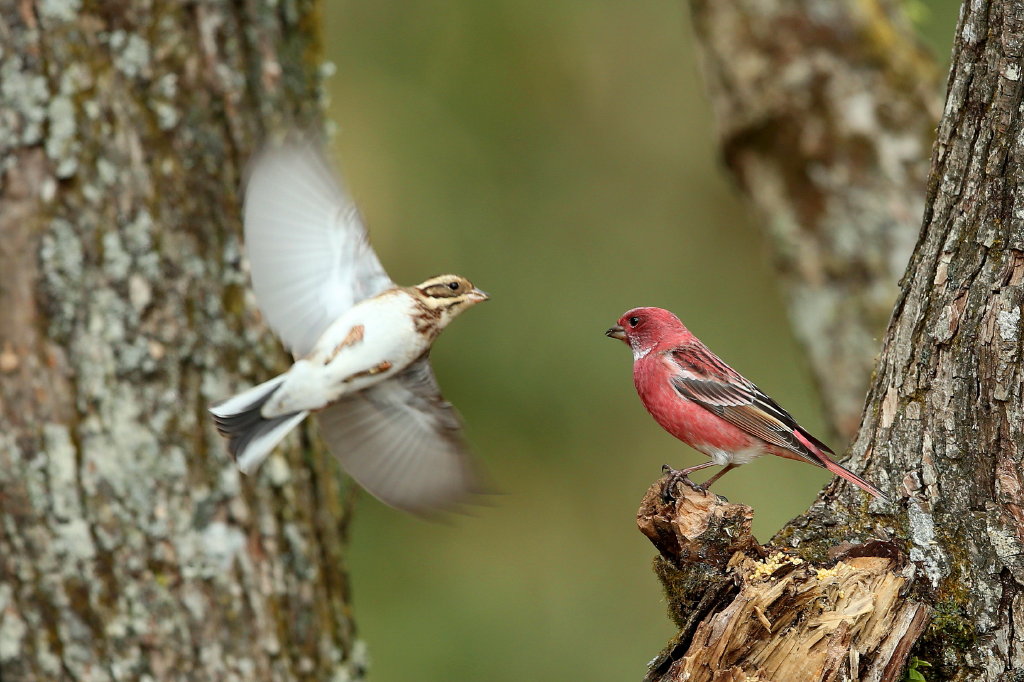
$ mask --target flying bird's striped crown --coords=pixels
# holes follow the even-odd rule
[[[452,274],[445,274],[432,277],[414,287],[415,291],[423,298],[425,303],[431,307],[440,309],[455,307],[466,302],[473,304],[487,299],[487,295],[478,289],[466,278]]]
[[[488,294],[474,287],[468,279],[455,274],[446,274],[432,277],[417,285],[406,290],[414,297],[418,311],[416,318],[417,329],[424,333],[435,335],[450,323],[454,318],[467,309],[480,302],[488,300]]]

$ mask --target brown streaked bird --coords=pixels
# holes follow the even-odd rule
[[[462,312],[489,297],[466,279],[452,273],[433,277],[415,286],[399,287],[387,275],[370,245],[357,209],[317,146],[303,142],[273,146],[256,158],[245,190],[244,233],[256,301],[265,319],[297,360],[285,373],[209,407],[220,433],[228,439],[228,448],[243,473],[253,472],[283,438],[309,415],[318,411],[321,436],[348,474],[378,499],[399,509],[422,514],[452,506],[476,489],[475,475],[462,435],[461,421],[450,403],[443,399],[427,356],[440,331]]]

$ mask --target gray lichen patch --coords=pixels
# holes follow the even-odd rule
[[[135,33],[118,30],[109,34],[108,43],[110,48],[114,54],[114,64],[118,70],[130,79],[149,75],[151,63],[151,50],[150,45],[145,38]]]
[[[158,127],[166,132],[176,126],[181,117],[181,113],[175,102],[179,92],[178,84],[179,80],[178,75],[174,73],[167,73],[157,79],[153,87],[153,100],[151,106],[157,117]]]
[[[68,22],[73,21],[77,16],[81,8],[81,0],[40,0],[37,4],[37,10],[41,19],[44,23],[49,20]]]
[[[68,429],[64,425],[51,423],[43,426],[43,443],[47,454],[49,489],[52,514],[59,523],[80,519],[83,515],[82,502],[78,494],[77,481],[78,476],[77,465],[77,452]]]
[[[71,98],[64,95],[56,95],[51,100],[48,107],[49,133],[46,139],[45,146],[48,155],[55,160],[55,175],[59,178],[66,178],[72,176],[77,169],[78,164],[77,153],[75,110],[75,106]]]
[[[1013,308],[1009,310],[1000,311],[997,317],[999,334],[1002,340],[1008,342],[1016,344],[1020,337],[1019,329],[1020,317],[1021,317],[1020,308]]]
[[[921,505],[915,500],[911,500],[908,509],[908,515],[910,530],[911,548],[910,552],[911,560],[922,566],[925,573],[933,587],[937,587],[945,574],[946,558],[937,541],[932,513],[923,509]]]
[[[50,332],[60,340],[68,336],[75,323],[77,315],[85,295],[84,276],[84,255],[81,242],[71,222],[60,218],[55,218],[42,239],[42,245],[39,255],[42,274],[50,291],[54,292],[49,300],[56,308],[49,317],[55,328]]]
[[[15,51],[4,53],[0,66],[0,94],[5,105],[3,111],[4,115],[0,117],[0,158],[6,165],[12,161],[13,157],[10,153],[16,146],[38,144],[42,138],[43,125],[47,118],[50,93],[45,77],[29,68],[24,59]]]
[[[207,576],[215,574],[222,574],[230,570],[233,563],[243,550],[245,545],[245,536],[239,528],[219,521],[215,521],[207,526],[201,534],[203,554],[207,561],[208,569]]]
[[[23,641],[28,630],[27,626],[12,603],[13,591],[10,585],[0,584],[0,663],[11,660],[21,655],[24,648]]]

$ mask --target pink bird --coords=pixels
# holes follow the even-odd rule
[[[672,435],[709,457],[710,461],[675,472],[672,480],[685,479],[692,472],[714,465],[724,466],[700,488],[705,489],[730,470],[764,454],[804,461],[826,469],[884,501],[888,501],[884,494],[862,478],[830,459],[831,449],[800,426],[792,416],[756,386],[725,363],[690,332],[674,314],[661,308],[643,307],[627,311],[605,335],[628,343],[634,354],[634,384],[644,406],[661,426]]]

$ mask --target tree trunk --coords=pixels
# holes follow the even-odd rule
[[[281,370],[286,357],[258,320],[242,264],[238,212],[241,168],[267,129],[287,120],[309,127],[321,125],[317,3],[307,0],[246,3],[65,3],[0,0],[0,485],[0,680],[147,680],[358,679],[362,674],[361,653],[353,634],[343,557],[347,508],[338,474],[308,438],[292,440],[253,478],[240,477],[205,412],[208,403]]]
[[[902,275],[919,230],[927,168],[926,160],[939,110],[938,72],[930,55],[919,49],[899,3],[888,0],[785,0],[747,1],[689,0],[724,163],[759,215],[784,285],[795,332],[806,351],[821,394],[826,420],[847,443],[856,434],[878,342],[897,295],[897,279]]]
[[[1024,667],[1024,593],[1020,587],[1024,568],[1024,393],[1021,369],[1021,309],[1024,302],[1024,207],[1016,200],[1024,181],[1024,130],[1020,84],[1024,47],[1024,5],[1006,0],[974,0],[965,4],[957,30],[946,105],[933,151],[923,228],[906,273],[872,383],[861,428],[852,450],[858,469],[896,499],[892,507],[865,501],[862,493],[845,484],[834,483],[811,509],[780,532],[766,551],[786,550],[825,569],[839,556],[891,554],[891,573],[907,581],[890,604],[870,604],[869,618],[886,618],[919,604],[928,607],[932,617],[912,653],[932,666],[923,670],[928,680],[1019,681]],[[703,610],[660,657],[658,680],[684,679],[673,675],[728,629],[725,622],[700,642],[691,635],[734,603],[727,593],[721,602],[696,606]],[[721,574],[703,580],[672,551],[660,561],[671,569],[662,573],[671,604],[682,604],[723,584]],[[879,666],[884,649],[877,646],[864,657],[859,649],[842,671],[827,667],[794,680],[900,679],[888,676],[894,665]],[[695,534],[677,518],[677,509],[641,507],[641,526],[662,529],[655,537],[697,537],[702,545],[723,543],[723,536]],[[731,680],[732,669],[757,679],[759,662],[740,641],[715,680]],[[816,646],[839,647],[839,655],[858,648],[846,639],[821,638]],[[746,575],[727,565],[725,576],[746,586]],[[908,653],[906,640],[888,654],[893,661]],[[842,613],[825,600],[816,617]],[[790,628],[771,628],[772,638],[788,636]],[[852,631],[865,615],[845,619]],[[765,589],[784,576],[770,573]],[[682,546],[677,538],[659,547]]]

